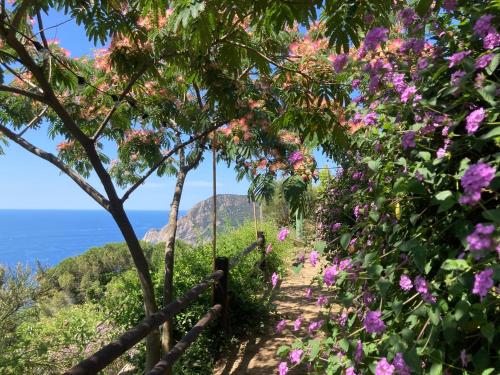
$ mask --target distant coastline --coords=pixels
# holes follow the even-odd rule
[[[68,257],[78,255],[93,247],[113,242],[122,242],[123,238],[119,230],[108,212],[100,210],[48,209],[0,209],[0,264],[14,267],[18,263],[33,265],[38,261],[45,266],[53,266]],[[160,228],[168,222],[168,211],[152,211],[128,210],[130,220],[139,238],[143,237],[150,228]],[[179,214],[184,215],[185,210]]]

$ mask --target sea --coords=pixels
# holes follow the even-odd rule
[[[91,248],[113,242],[123,242],[123,238],[117,226],[109,213],[105,211],[91,210],[0,210],[0,264],[10,267],[14,267],[19,263],[33,267],[38,260],[43,266],[53,266],[65,258],[78,255]],[[150,228],[162,228],[168,221],[168,211],[128,211],[129,218],[139,239],[141,239]]]

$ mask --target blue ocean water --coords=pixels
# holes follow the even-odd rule
[[[43,265],[50,266],[56,264],[65,258],[81,254],[90,248],[112,242],[123,242],[123,238],[111,215],[105,211],[79,210],[0,210],[0,263],[9,266],[15,266],[18,262],[33,265],[37,259]],[[163,227],[168,222],[168,211],[129,211],[128,215],[140,240],[149,229]]]

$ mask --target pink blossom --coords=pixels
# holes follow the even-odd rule
[[[375,373],[377,375],[391,375],[395,372],[395,367],[389,363],[385,357],[382,358],[382,359],[378,361],[376,366]]]
[[[328,298],[325,296],[324,295],[320,295],[317,300],[315,304],[319,306],[322,307],[328,302]]]
[[[297,331],[300,330],[302,323],[302,318],[301,317],[297,318],[294,322],[294,324],[293,331]]]
[[[276,333],[281,333],[284,329],[286,326],[286,320],[283,319],[279,321],[276,326]]]
[[[472,134],[476,132],[478,130],[479,126],[482,122],[486,116],[485,117],[485,112],[484,108],[480,108],[473,111],[467,116],[466,121],[466,129],[468,134]]]
[[[278,240],[282,242],[283,241],[286,239],[290,232],[288,228],[282,228],[278,234]]]
[[[310,255],[310,262],[313,267],[315,267],[317,265],[319,253],[317,251],[313,250]]]
[[[326,268],[324,273],[323,280],[326,285],[329,286],[333,285],[336,276],[338,275],[339,271],[336,265],[333,265],[333,266]]]
[[[272,275],[272,287],[275,288],[278,282],[279,278],[278,274],[275,271]]]
[[[288,369],[289,370],[286,362],[281,362],[278,367],[279,375],[285,375],[288,373]]]
[[[289,357],[292,364],[296,364],[300,363],[303,352],[303,350],[301,349],[295,349],[290,353]]]
[[[353,367],[350,367],[346,369],[345,375],[356,375],[356,374]]]

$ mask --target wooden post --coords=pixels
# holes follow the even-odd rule
[[[228,288],[229,266],[229,259],[226,257],[216,257],[216,271],[221,270],[224,274],[217,284],[214,285],[213,294],[213,305],[219,304],[222,306],[221,317],[221,325],[222,329],[227,336],[228,332],[228,323],[229,319],[228,300]]]
[[[258,230],[257,235],[258,241],[260,253],[261,253],[261,257],[260,268],[264,274],[264,279],[267,280],[267,269],[266,252],[266,248],[265,237],[264,232]]]

